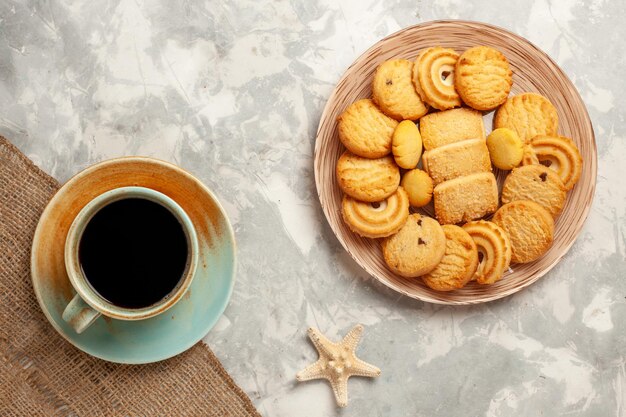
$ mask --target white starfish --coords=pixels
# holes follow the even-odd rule
[[[356,355],[356,349],[363,331],[363,326],[358,324],[348,333],[340,343],[334,343],[329,340],[315,328],[308,328],[308,334],[319,354],[319,360],[297,373],[296,378],[299,382],[323,378],[330,382],[338,407],[345,407],[348,402],[348,378],[352,376],[377,377],[381,373],[380,369],[359,359]]]

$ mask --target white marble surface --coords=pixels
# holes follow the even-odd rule
[[[205,339],[237,382],[248,393],[262,414],[269,416],[613,416],[626,417],[626,189],[622,180],[626,155],[625,2],[549,0],[518,2],[450,0],[444,1],[207,1],[195,0],[1,1],[0,6],[0,132],[61,182],[89,164],[121,155],[148,155],[171,161],[193,172],[219,195],[228,212],[238,239],[239,257],[237,283],[231,302],[220,322]],[[445,307],[426,304],[402,297],[369,278],[345,253],[329,229],[316,198],[312,165],[314,137],[323,106],[339,76],[362,51],[384,36],[409,25],[438,18],[464,18],[497,24],[523,35],[551,55],[569,75],[587,103],[597,136],[599,167],[596,198],[585,228],[570,252],[554,270],[530,288],[504,300],[473,307]],[[305,334],[307,326],[317,326],[331,338],[339,338],[359,321],[367,327],[358,355],[383,369],[377,380],[351,379],[350,404],[346,410],[336,410],[329,387],[323,382],[296,384],[294,374],[317,357]]]

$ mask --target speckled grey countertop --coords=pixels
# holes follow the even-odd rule
[[[235,228],[239,252],[237,282],[231,302],[219,324],[204,338],[263,415],[272,416],[626,416],[626,188],[623,179],[625,161],[626,53],[626,2],[549,0],[517,2],[451,0],[445,1],[149,1],[131,0],[89,1],[4,1],[0,2],[0,134],[6,136],[39,165],[62,182],[89,164],[121,155],[141,154],[175,162],[195,174],[219,195]],[[501,25],[525,37],[547,52],[569,75],[585,100],[596,131],[599,160],[597,191],[590,216],[575,246],[555,269],[527,290],[499,301],[473,307],[445,307],[426,304],[395,294],[367,276],[347,255],[332,234],[317,201],[312,165],[315,132],[323,106],[339,76],[360,53],[384,36],[417,22],[456,17]],[[350,379],[350,407],[337,411],[328,385],[321,381],[296,384],[294,374],[317,357],[306,337],[306,327],[317,326],[331,338],[339,338],[359,321],[366,329],[358,354],[384,371],[377,380]]]

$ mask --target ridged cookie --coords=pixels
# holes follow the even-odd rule
[[[474,139],[478,138],[485,139],[485,134],[482,113],[468,108],[459,108],[457,109],[448,110],[428,114],[420,119],[420,131],[425,149],[428,150],[448,144],[468,139]]]
[[[453,225],[442,226],[446,239],[446,248],[444,256],[438,265],[430,272],[422,276],[424,283],[431,288],[440,291],[449,291],[461,288],[471,280],[475,273],[478,265],[478,253],[476,245],[474,241],[466,231],[460,227]]]
[[[532,201],[517,201],[503,205],[493,216],[493,222],[505,230],[509,237],[511,244],[512,254],[511,261],[514,263],[525,263],[534,261],[544,254],[549,248],[553,241],[554,229],[554,222],[550,213],[540,205]]]
[[[438,47],[431,47],[421,52],[418,56],[413,66],[412,80],[415,87],[422,100],[432,107],[441,110],[445,110],[461,106],[461,100],[454,86],[454,73],[457,60],[459,56],[453,49]]]
[[[560,213],[565,202],[566,196],[566,189],[557,173],[542,165],[526,165],[514,169],[506,178],[502,190],[501,200],[503,204],[521,200],[528,200],[536,202],[545,208],[555,217]]]
[[[484,139],[470,139],[446,145],[424,152],[422,159],[423,166],[432,179],[435,185],[445,181],[479,172],[491,172],[492,169],[488,149]]]
[[[491,284],[499,280],[508,269],[510,264],[512,255],[511,244],[508,235],[501,227],[490,221],[479,220],[466,223],[463,228],[473,239],[477,247],[479,254],[479,264],[473,278],[480,284]]]
[[[398,122],[382,113],[374,104],[370,99],[362,99],[350,105],[338,118],[338,126],[339,138],[346,148],[356,155],[368,158],[377,158],[382,157],[390,153],[392,145],[392,136]]]
[[[352,231],[364,237],[375,238],[381,238],[394,234],[402,227],[409,215],[409,202],[407,194],[402,187],[398,187],[395,193],[381,202],[369,203],[362,202],[354,199],[348,195],[344,195],[342,203],[342,213],[344,220]]]
[[[391,60],[386,61],[379,65],[375,73],[372,86],[373,100],[386,115],[398,120],[417,120],[429,111],[427,107],[422,101],[415,89],[412,82],[412,62],[402,59]]]
[[[500,128],[504,127],[515,131],[523,142],[527,144],[534,137],[540,135],[549,135],[553,136],[557,134],[558,124],[558,117],[556,109],[548,99],[536,93],[524,93],[510,98],[496,111],[494,119],[494,128]]]
[[[395,234],[385,239],[382,244],[382,248],[384,259],[390,269],[397,274],[408,278],[420,276],[429,272],[435,268],[444,255],[446,246],[446,239],[442,228],[436,220],[419,214],[411,214],[401,229]]]
[[[455,86],[461,98],[468,106],[481,111],[492,110],[504,102],[509,94],[512,84],[512,72],[506,59],[502,53],[492,48],[484,46],[476,46],[465,51],[457,60],[455,72]]]
[[[391,156],[374,159],[363,158],[353,154],[346,150],[338,160],[336,168],[336,173],[339,185],[344,193],[358,200],[366,202],[375,202],[384,200],[396,191],[399,185],[400,179],[400,174],[399,169]]]
[[[445,224],[454,224],[468,221],[480,218],[497,210],[498,206],[498,192],[496,180],[492,172],[484,172],[482,173],[477,173],[443,182],[436,186],[433,193],[435,214],[440,223]]]
[[[522,165],[541,164],[557,172],[567,190],[571,190],[580,178],[583,162],[582,157],[576,145],[571,139],[561,136],[536,136],[525,149],[522,161]]]

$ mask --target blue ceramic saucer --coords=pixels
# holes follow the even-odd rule
[[[233,231],[224,211],[214,195],[201,182],[185,171],[169,163],[145,157],[126,157],[102,162],[84,170],[72,178],[56,193],[43,212],[35,233],[32,250],[31,271],[35,294],[44,313],[54,328],[68,341],[86,353],[111,362],[137,364],[159,361],[172,357],[188,349],[203,338],[214,325],[225,309],[232,293],[235,270],[235,244]],[[150,188],[169,196],[185,210],[195,227],[199,243],[199,262],[192,284],[181,300],[165,312],[152,318],[138,321],[127,321],[101,317],[81,334],[77,334],[61,317],[66,306],[75,294],[67,275],[64,262],[64,246],[69,227],[80,210],[95,197],[109,190],[127,186],[138,186]]]

